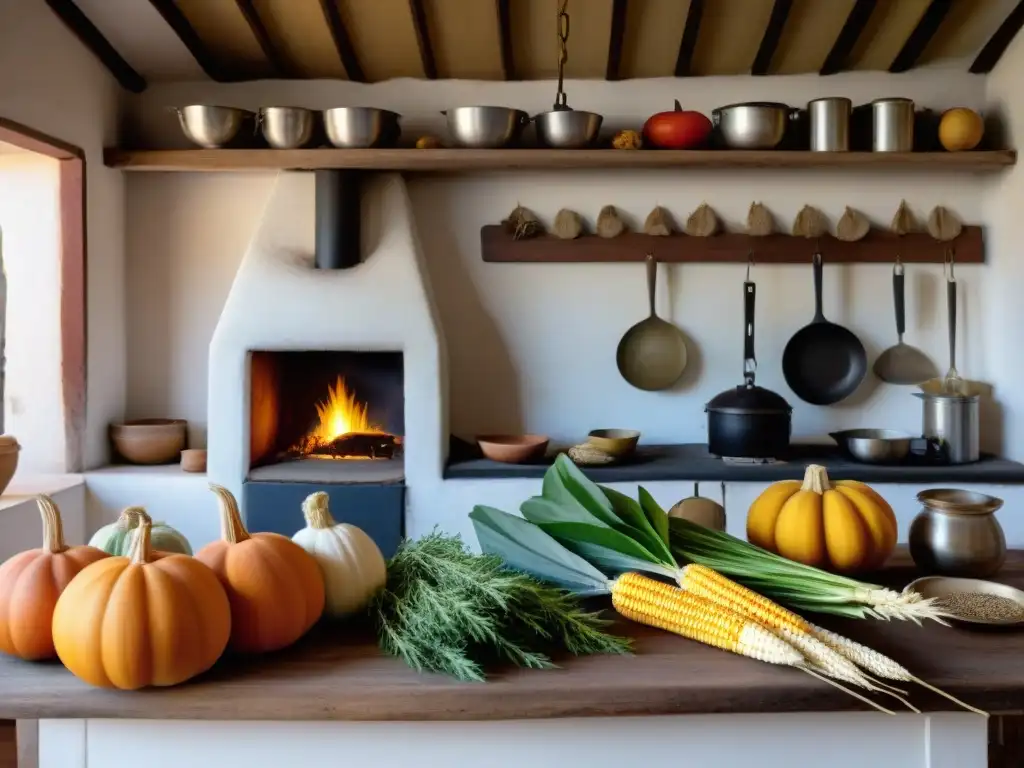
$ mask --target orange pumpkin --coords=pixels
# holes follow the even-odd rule
[[[64,540],[60,512],[51,497],[40,495],[37,502],[42,519],[44,544],[42,548],[26,551],[12,557],[0,567],[0,651],[29,660],[52,659],[56,654],[51,632],[52,617],[58,598],[75,576],[88,565],[108,556],[102,550],[89,546],[68,547]]]
[[[235,498],[226,488],[211,484],[220,504],[222,539],[204,546],[195,556],[216,573],[227,593],[231,606],[232,626],[230,648],[245,653],[267,652],[283,648],[295,642],[314,625],[324,611],[325,591],[322,575],[314,558],[288,538],[274,533],[249,533],[243,525]]]
[[[131,690],[149,686],[168,686],[181,683],[209,669],[223,653],[230,635],[230,608],[226,594],[215,575],[205,565],[186,555],[161,553],[155,557],[151,547],[151,523],[146,516],[135,531],[128,557],[110,557],[85,568],[61,595],[53,615],[53,640],[59,658],[74,675],[93,685]]]

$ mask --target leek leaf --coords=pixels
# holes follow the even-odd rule
[[[674,559],[666,541],[653,526],[637,501],[628,496],[610,488],[599,486],[611,503],[616,514],[621,522],[615,528],[636,540],[667,565],[674,565]],[[666,517],[665,528],[667,535],[667,519]]]
[[[641,509],[653,528],[667,546],[669,542],[669,519],[667,514],[657,503],[648,491],[642,486],[638,488],[638,496]]]

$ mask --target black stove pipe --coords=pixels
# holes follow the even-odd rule
[[[317,269],[348,269],[361,262],[361,217],[360,172],[349,170],[316,170],[315,175],[315,255],[314,264]]]

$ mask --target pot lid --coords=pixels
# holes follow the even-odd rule
[[[756,385],[741,385],[718,394],[706,404],[706,410],[724,413],[738,413],[742,414],[761,413],[776,413],[783,412],[788,414],[792,412],[792,408],[784,398],[772,391]]]

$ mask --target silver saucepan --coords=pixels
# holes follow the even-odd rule
[[[712,121],[726,146],[737,149],[772,149],[778,146],[783,140],[788,123],[799,118],[800,112],[783,103],[765,102],[751,102],[729,105],[712,110]]]

